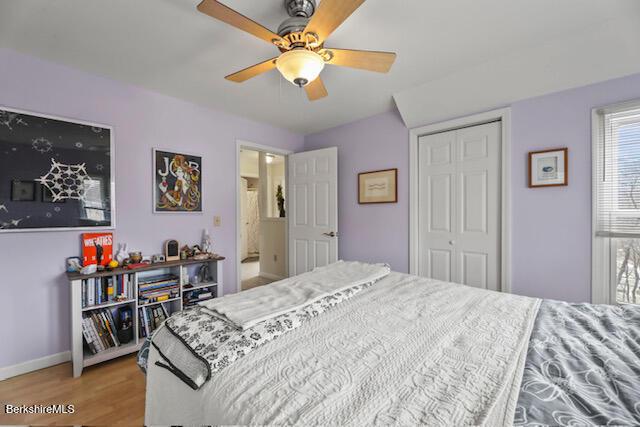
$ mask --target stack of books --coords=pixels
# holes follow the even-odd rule
[[[117,336],[117,329],[111,311],[107,309],[99,309],[90,311],[83,313],[82,329],[85,342],[90,351],[94,354],[98,353],[112,347],[121,346]]]
[[[176,275],[166,274],[168,275],[157,276],[140,279],[138,284],[139,290],[139,304],[144,304],[164,301],[169,299],[176,298],[179,294],[179,279]]]
[[[160,304],[148,307],[139,307],[139,336],[142,337],[150,336],[169,316],[163,304]]]
[[[193,290],[184,289],[183,294],[183,307],[189,307],[194,305],[199,302],[207,300],[215,297],[215,289],[209,287],[206,287]]]
[[[82,307],[84,308],[116,301],[117,298],[124,299],[129,299],[133,298],[133,280],[131,275],[117,275],[119,276],[96,277],[83,280],[82,291]]]

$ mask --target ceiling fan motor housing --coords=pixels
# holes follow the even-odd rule
[[[316,6],[315,0],[284,0],[284,6],[290,18],[288,18],[279,25],[277,33],[282,37],[283,37],[289,34],[302,32],[305,28],[311,17],[314,14]]]
[[[301,17],[291,17],[283,21],[278,28],[277,32],[279,36],[283,37],[290,34],[295,33],[300,33],[304,31],[309,20],[309,18]]]
[[[289,16],[294,17],[299,17],[310,18],[314,14],[316,6],[315,0],[284,0],[284,5],[287,12]]]

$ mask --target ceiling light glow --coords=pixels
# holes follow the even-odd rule
[[[315,52],[302,48],[298,48],[281,54],[276,61],[276,67],[285,79],[299,87],[303,87],[315,80],[323,69],[325,63],[322,57]]]

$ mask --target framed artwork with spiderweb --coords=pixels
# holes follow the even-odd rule
[[[37,231],[58,231],[68,229],[109,229],[115,227],[115,198],[113,130],[110,126],[0,106],[0,232]]]

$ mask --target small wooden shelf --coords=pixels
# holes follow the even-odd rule
[[[226,258],[219,256],[217,257],[199,260],[190,259],[164,262],[160,263],[152,263],[145,266],[133,269],[123,268],[118,268],[111,270],[100,271],[92,274],[82,274],[78,272],[72,273],[66,273],[69,281],[85,279],[97,277],[104,277],[128,274],[133,274],[138,272],[163,269],[177,267],[215,262],[224,260]]]
[[[127,299],[129,300],[117,301],[113,301],[108,303],[104,303],[99,305],[88,306],[83,308],[82,309],[83,312],[88,311],[105,308],[107,308],[120,305],[124,305],[128,304],[133,303],[137,300],[133,299]]]
[[[196,285],[183,285],[183,293],[186,292],[200,289],[208,287],[217,287],[217,282],[206,282],[208,283],[203,283]],[[191,286],[192,287],[187,287],[187,286]]]
[[[169,315],[183,309],[183,296],[184,292],[210,287],[216,287],[215,295],[220,298],[223,293],[223,268],[222,263],[224,257],[218,257],[201,260],[183,260],[152,264],[135,269],[118,268],[113,270],[98,272],[94,274],[84,275],[77,273],[66,273],[71,285],[71,329],[73,373],[74,377],[79,377],[82,373],[83,368],[138,351],[146,338],[139,336],[139,327],[142,321],[138,309],[165,303],[172,303],[167,308]],[[128,304],[132,307],[134,340],[126,344],[104,350],[95,354],[85,351],[83,331],[83,314],[92,310],[111,309]],[[115,276],[129,275],[133,298],[121,301],[113,301],[87,307],[83,307],[83,286],[87,286],[87,279]],[[176,274],[180,284],[177,296],[163,301],[150,302],[139,304],[139,280],[149,275],[140,273],[157,271],[162,274],[162,270],[170,268],[178,270],[172,272]],[[199,284],[191,288],[185,288],[183,284],[189,280],[187,266],[209,264],[212,281]]]

